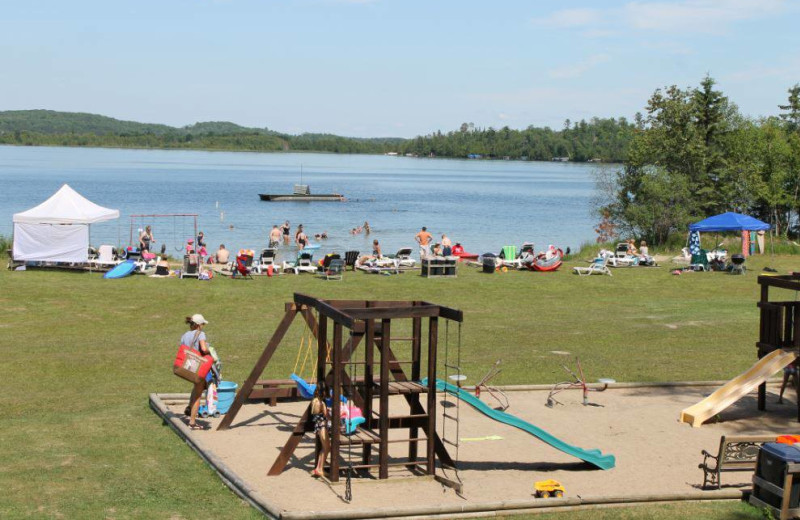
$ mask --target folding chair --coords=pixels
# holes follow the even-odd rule
[[[341,258],[333,258],[323,270],[319,275],[323,277],[327,280],[336,280],[340,281],[343,280],[343,275],[345,263]]]

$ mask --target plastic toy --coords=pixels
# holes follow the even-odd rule
[[[565,490],[561,483],[555,480],[549,479],[547,480],[535,482],[534,487],[535,493],[534,493],[537,498],[548,498],[552,497],[559,498],[563,497]]]

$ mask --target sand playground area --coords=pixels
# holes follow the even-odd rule
[[[151,394],[151,407],[212,466],[232,489],[268,515],[283,518],[342,518],[436,516],[453,516],[480,513],[487,517],[502,509],[504,514],[549,508],[630,502],[740,498],[742,491],[750,488],[751,472],[723,473],[721,490],[702,490],[703,471],[697,467],[702,461],[701,449],[717,454],[721,435],[752,435],[800,433],[794,392],[787,391],[782,404],[777,404],[778,385],[773,381],[768,385],[767,411],[757,411],[755,391],[720,413],[717,419],[698,428],[679,422],[680,412],[712,393],[720,385],[710,384],[647,385],[613,384],[605,391],[589,393],[590,406],[583,406],[581,391],[571,390],[558,394],[555,407],[545,407],[548,390],[507,391],[511,407],[506,411],[529,422],[572,445],[615,455],[616,467],[603,471],[552,447],[523,431],[493,420],[461,401],[459,405],[459,448],[447,447],[458,463],[458,471],[437,469],[437,474],[464,484],[462,496],[428,476],[416,476],[404,467],[393,467],[388,480],[378,480],[377,473],[352,478],[352,500],[345,501],[346,478],[335,484],[309,475],[314,463],[314,435],[307,432],[281,476],[266,476],[268,471],[306,407],[307,401],[279,402],[277,406],[251,401],[243,406],[229,431],[215,431],[221,419],[197,420],[209,427],[202,431],[189,431],[183,410],[189,397],[176,394]],[[567,489],[563,499],[533,497],[534,481],[556,479]],[[407,444],[400,442],[390,453],[390,458],[406,456]],[[347,467],[347,449],[342,447],[342,467]],[[444,396],[438,393],[440,412]],[[359,460],[355,449],[351,460]],[[403,435],[402,429],[391,434]]]

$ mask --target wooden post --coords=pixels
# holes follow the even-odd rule
[[[244,402],[249,396],[256,382],[263,372],[293,321],[299,309],[293,304],[287,304],[287,309],[285,314],[279,325],[247,378],[238,392],[229,410],[217,428],[218,431],[228,429],[239,411]]]
[[[333,334],[333,354],[332,358],[333,368],[333,379],[332,383],[333,389],[331,413],[330,419],[332,426],[331,428],[330,473],[329,477],[332,482],[338,482],[339,478],[339,463],[341,422],[340,418],[341,406],[341,395],[342,351],[342,325],[335,322]]]
[[[325,390],[325,376],[327,371],[326,362],[328,349],[327,338],[328,318],[321,314],[316,328],[317,332],[317,347],[318,353],[316,371],[316,382],[318,395],[323,399],[327,393]],[[315,462],[318,463],[318,458],[322,451],[322,443],[318,436],[315,435]]]
[[[411,345],[412,355],[411,380],[416,382],[420,381],[421,373],[421,339],[422,319],[417,317],[412,319],[412,341]],[[418,449],[419,441],[410,441],[408,458],[410,463],[415,463],[418,456]],[[409,403],[412,410],[419,407],[420,401],[419,393],[409,395],[414,402],[414,404]],[[418,427],[414,426],[409,429],[409,439],[417,439],[420,433]],[[413,469],[416,467],[409,464],[409,469]]]
[[[367,429],[371,429],[372,415],[372,402],[374,379],[374,334],[375,324],[374,320],[366,320],[365,327],[365,331],[366,339],[364,360],[365,358],[364,379],[364,400],[363,415],[366,420],[365,425]],[[362,464],[369,464],[371,456],[371,444],[363,443]]]
[[[389,401],[389,359],[391,319],[382,319],[380,350],[381,350],[380,371],[380,392],[379,396],[380,402],[379,431],[380,444],[379,445],[379,479],[388,479],[388,471]]]
[[[766,407],[766,381],[758,386],[757,409],[763,411]],[[761,303],[767,303],[769,299],[768,295],[769,293],[769,288],[767,284],[761,284]],[[758,359],[761,359],[765,355],[760,346],[758,349]],[[767,314],[763,308],[760,313],[762,321],[764,320]],[[800,403],[797,404],[800,408]]]
[[[432,316],[429,320],[428,343],[428,382],[427,405],[428,422],[426,430],[427,442],[427,472],[430,476],[435,474],[435,453],[433,440],[436,433],[436,390],[437,360],[438,318]]]

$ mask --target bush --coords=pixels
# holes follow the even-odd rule
[[[11,249],[13,245],[12,239],[4,236],[0,234],[0,256],[4,257],[7,256],[7,251]]]

